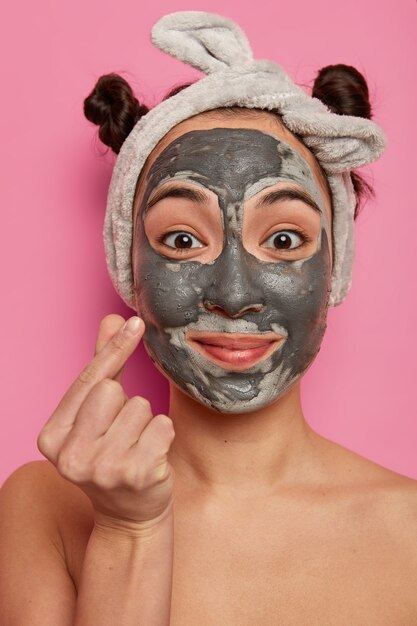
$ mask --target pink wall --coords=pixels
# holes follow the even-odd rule
[[[340,62],[354,65],[368,77],[377,121],[386,129],[389,145],[384,157],[363,171],[374,181],[377,199],[367,204],[357,224],[357,254],[353,288],[345,304],[330,312],[328,332],[318,359],[305,378],[303,390],[306,415],[313,428],[325,436],[381,464],[417,478],[415,387],[417,335],[416,321],[417,199],[416,173],[417,41],[415,34],[417,7],[415,0],[381,4],[380,0],[355,1],[341,5],[333,0],[278,2],[259,2],[154,0],[143,4],[137,0],[52,2],[40,0],[23,6],[9,3],[0,35],[2,70],[1,158],[3,303],[1,325],[2,418],[0,425],[0,483],[15,468],[28,460],[42,458],[36,448],[36,435],[81,367],[92,357],[98,321],[107,313],[118,312],[126,317],[131,313],[115,294],[107,274],[101,236],[106,194],[113,162],[112,153],[99,157],[104,150],[95,138],[96,129],[83,118],[82,103],[101,73],[122,72],[149,104],[156,102],[168,88],[190,77],[190,70],[150,46],[149,28],[162,14],[182,9],[209,10],[234,18],[247,32],[257,57],[277,60],[299,84],[310,84],[319,67]],[[140,393],[150,399],[156,413],[167,411],[167,384],[140,348],[127,365],[126,388],[129,395]]]

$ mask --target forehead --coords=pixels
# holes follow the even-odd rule
[[[266,111],[242,109],[242,112],[233,113],[232,115],[221,110],[210,111],[196,115],[180,123],[170,130],[160,141],[154,149],[148,159],[148,169],[161,152],[174,140],[184,134],[194,130],[205,130],[222,127],[223,128],[242,128],[255,129],[272,134],[293,146],[302,154],[311,165],[315,164],[318,165],[314,157],[307,147],[292,133],[282,124],[277,116],[270,112]]]
[[[184,178],[203,185],[219,195],[228,197],[230,201],[243,201],[262,189],[275,183],[280,179],[288,180],[308,189],[318,204],[322,204],[322,199],[309,164],[291,145],[266,132],[250,128],[214,128],[203,130],[193,130],[177,138],[163,150],[153,163],[147,175],[148,194],[157,187],[176,178]]]
[[[265,111],[247,111],[243,109],[241,113],[231,116],[214,111],[203,114],[197,115],[182,122],[169,131],[154,149],[149,156],[138,181],[134,209],[135,214],[143,198],[146,187],[150,186],[146,184],[150,171],[160,155],[173,147],[177,140],[194,131],[236,129],[259,130],[263,135],[267,134],[280,140],[282,149],[286,145],[292,149],[287,152],[294,166],[298,163],[299,172],[306,171],[305,165],[308,164],[310,173],[315,183],[319,187],[324,204],[329,225],[331,221],[331,201],[325,178],[315,157],[307,147],[281,123],[275,114]],[[254,145],[242,145],[242,149],[250,153],[245,162],[249,163],[251,158],[252,165],[257,164],[259,151]],[[217,147],[220,155],[224,156],[225,142],[224,144],[225,133],[223,132],[219,138]],[[190,149],[190,142],[177,142],[179,152],[186,158],[185,148]],[[261,153],[266,156],[273,146],[273,142],[262,142]],[[193,171],[195,171],[196,164],[194,158]],[[281,150],[281,158],[286,154]],[[294,158],[297,153],[301,159]],[[201,142],[198,148],[201,154]],[[221,166],[224,168],[224,158]],[[238,145],[235,139],[234,146]],[[248,134],[245,140],[247,144]]]

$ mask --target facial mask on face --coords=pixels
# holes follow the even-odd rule
[[[181,389],[203,404],[225,413],[241,413],[253,411],[269,404],[280,397],[297,381],[310,365],[318,352],[325,329],[331,281],[331,266],[329,244],[330,229],[327,222],[323,197],[309,165],[292,146],[272,135],[253,129],[216,128],[189,132],[174,140],[153,163],[143,184],[145,188],[137,214],[133,261],[137,310],[146,323],[144,342],[148,353],[159,369]],[[144,221],[148,199],[159,186],[173,179],[180,179],[203,187],[217,194],[224,230],[224,239],[221,253],[211,262],[168,259],[153,248],[146,235]],[[302,187],[321,209],[321,223],[317,249],[311,256],[295,261],[263,261],[247,251],[242,243],[242,228],[245,202],[264,189],[283,181]],[[245,369],[237,371],[212,361],[186,340],[186,335],[192,331],[249,334],[275,333],[283,338],[271,355]]]

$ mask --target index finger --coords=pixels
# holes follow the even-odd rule
[[[92,359],[65,393],[49,421],[59,422],[61,426],[70,426],[74,421],[77,413],[91,389],[100,381],[106,378],[113,378],[122,367],[134,351],[143,335],[145,327],[143,320],[136,316],[132,316],[128,320],[105,346]]]
[[[94,355],[101,351],[103,348],[121,328],[124,324],[126,320],[120,315],[112,313],[107,315],[101,319],[97,335],[96,340]]]

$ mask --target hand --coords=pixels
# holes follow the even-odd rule
[[[96,520],[106,525],[122,528],[135,528],[163,517],[172,508],[173,500],[174,470],[167,460],[167,454],[174,438],[175,433],[171,419],[164,415],[152,416],[150,402],[139,395],[128,399],[121,384],[122,373],[126,361],[136,348],[144,333],[144,322],[139,318],[130,318],[140,322],[136,334],[130,334],[123,318],[117,315],[108,315],[101,322],[94,356],[67,391],[38,436],[37,443],[40,452],[55,465],[60,474],[83,490],[90,499],[96,512]]]

